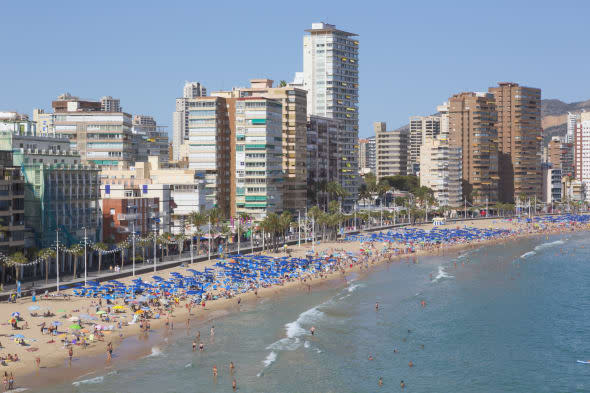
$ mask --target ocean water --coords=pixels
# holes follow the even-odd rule
[[[587,233],[525,239],[450,255],[409,259],[376,268],[368,275],[348,277],[348,283],[297,295],[281,294],[253,305],[242,305],[240,311],[190,329],[176,326],[175,334],[155,344],[149,356],[117,365],[116,369],[97,368],[96,372],[61,385],[44,388],[43,392],[231,392],[232,378],[236,379],[239,392],[382,392],[400,391],[400,380],[405,382],[407,392],[590,392],[590,365],[579,364],[575,360],[590,360],[590,246]],[[198,329],[205,344],[205,352],[191,352],[191,342]],[[236,367],[235,375],[230,375],[228,364],[232,360]],[[215,380],[212,375],[212,365],[218,366],[219,375]],[[208,337],[211,324],[215,326],[215,339]],[[383,378],[383,387],[378,386],[379,377]],[[316,335],[308,332],[315,325]]]

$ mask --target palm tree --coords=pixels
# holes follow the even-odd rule
[[[124,251],[129,248],[129,244],[127,241],[124,241],[117,243],[116,248],[120,249],[121,253],[121,270],[123,269],[124,263]]]
[[[279,218],[279,228],[283,235],[283,242],[286,242],[286,232],[290,227],[290,225],[293,219],[292,214],[288,211],[283,211],[283,212]]]
[[[6,262],[8,266],[13,266],[15,269],[15,282],[18,281],[19,277],[20,265],[21,265],[27,262],[27,259],[23,253],[19,251],[12,253],[8,258]]]
[[[200,240],[202,232],[200,227],[208,223],[208,217],[207,213],[201,212],[192,212],[189,216],[189,221],[191,225],[192,225],[194,229],[194,233],[197,237],[197,256],[200,249]]]
[[[94,244],[94,250],[98,252],[98,274],[99,276],[101,271],[102,255],[108,250],[108,246],[104,243],[100,242]]]
[[[75,244],[69,248],[69,251],[74,257],[73,280],[74,279],[76,278],[78,262],[79,262],[79,258],[84,255],[84,248],[79,244]]]
[[[38,254],[38,257],[44,260],[45,264],[45,281],[46,285],[48,283],[49,269],[50,260],[56,256],[56,251],[52,248],[45,248],[41,250],[40,250]]]

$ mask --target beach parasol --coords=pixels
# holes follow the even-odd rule
[[[31,311],[35,311],[40,309],[40,306],[36,305],[32,305],[34,306],[30,306],[28,309]]]
[[[137,314],[141,314],[145,311],[141,310],[138,310],[134,313]]]
[[[62,325],[62,322],[58,321],[54,321],[53,323],[52,321],[52,325],[57,326]]]
[[[20,315],[20,313],[18,312],[14,312],[10,315],[13,317],[21,316]]]
[[[20,334],[16,334],[12,337],[20,339],[24,339],[25,337],[24,335]]]
[[[80,318],[76,316],[73,316],[69,318],[70,321],[75,322],[76,322],[80,320]]]
[[[79,330],[83,328],[78,324],[73,324],[69,326],[69,329],[75,330]]]
[[[62,309],[57,310],[58,313],[66,312],[66,310]]]
[[[106,314],[106,312],[102,310],[99,311],[95,314],[99,315]]]

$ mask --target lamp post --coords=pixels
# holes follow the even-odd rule
[[[301,223],[300,210],[298,210],[298,247],[301,247]]]
[[[86,288],[87,284],[87,238],[87,229],[88,228],[84,227],[84,285]]]
[[[154,272],[156,272],[157,256],[157,250],[156,246],[157,236],[157,226],[154,222]]]
[[[239,215],[237,218],[237,228],[238,242],[238,246],[237,250],[238,256],[240,253],[240,223],[241,219]]]
[[[208,260],[212,259],[211,258],[211,218],[209,217],[208,223],[209,228],[208,229],[209,234],[208,245]]]
[[[132,240],[132,276],[135,276],[135,234],[136,236],[135,229],[135,221],[132,222],[133,227]]]
[[[59,228],[57,228],[56,231],[56,277],[57,275],[56,286],[57,292],[59,295],[59,268],[60,270],[59,261]]]

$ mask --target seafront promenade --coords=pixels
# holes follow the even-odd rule
[[[95,271],[88,271],[86,279],[101,282],[132,276],[134,272],[138,275],[155,271],[152,257],[145,262],[125,265],[119,271],[105,270],[99,274]],[[172,255],[158,258],[156,265],[156,272],[192,263],[198,263],[218,259],[221,254],[212,250],[210,255],[193,253],[192,260],[190,251],[186,251],[179,255]],[[44,280],[24,280],[21,285],[21,297],[30,297],[34,291],[38,296],[46,292],[57,292],[57,281],[54,277],[49,279],[47,284]],[[418,222],[416,223],[405,223],[382,225],[359,228],[355,230],[344,230],[338,237],[364,232],[375,232],[395,228],[421,226],[430,226],[431,222]],[[70,274],[60,275],[59,286],[60,291],[84,284],[84,272],[82,271],[79,278],[75,278]],[[300,245],[312,247],[312,236],[298,238],[297,234],[287,236],[286,246],[294,246]],[[517,218],[517,216],[509,217],[495,217],[460,218],[447,220],[448,225],[469,221],[483,221]],[[250,242],[242,242],[239,253],[243,255],[262,252],[262,245],[250,246]],[[11,294],[16,292],[16,284],[4,285],[4,289],[0,294],[0,301],[8,300]],[[229,245],[226,255],[237,253],[237,242]],[[321,234],[317,233],[315,241],[321,241]],[[542,214],[541,216],[555,216],[560,214]],[[266,246],[263,251],[270,251],[270,247]]]

